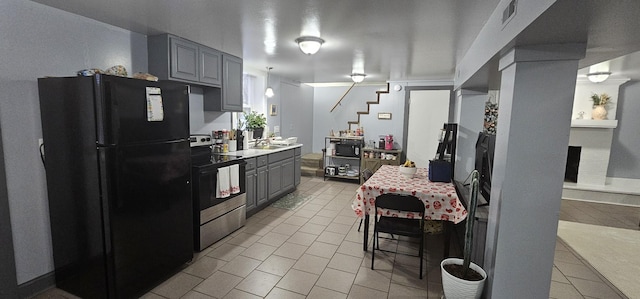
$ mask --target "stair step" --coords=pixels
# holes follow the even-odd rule
[[[365,114],[369,114],[369,111],[358,111],[357,113],[358,115]]]
[[[301,159],[301,165],[304,166],[319,168],[322,168],[322,154],[320,153],[312,153],[310,154],[305,154]]]
[[[301,175],[304,176],[309,176],[322,177],[324,172],[322,171],[324,170],[320,169],[309,167],[302,166],[301,169]]]

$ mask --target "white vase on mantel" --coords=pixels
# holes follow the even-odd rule
[[[606,120],[607,118],[607,113],[608,113],[604,105],[595,105],[592,111],[592,119],[595,120]]]

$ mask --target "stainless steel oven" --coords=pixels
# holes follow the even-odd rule
[[[196,251],[201,251],[244,225],[246,221],[246,191],[245,174],[246,162],[237,156],[227,156],[211,153],[211,146],[197,142],[192,142],[192,191],[194,203],[194,247]],[[241,192],[219,199],[216,195],[216,188],[218,181],[218,173],[221,168],[230,166],[235,164],[239,165],[238,180]]]

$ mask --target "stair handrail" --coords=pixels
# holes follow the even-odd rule
[[[354,82],[351,86],[337,102],[330,111],[330,113],[334,111],[334,110],[340,103],[344,98],[356,84],[356,82]]]

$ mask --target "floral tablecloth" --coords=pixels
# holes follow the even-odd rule
[[[365,215],[373,215],[375,207],[375,198],[381,194],[390,193],[416,196],[424,202],[426,210],[425,215],[425,220],[442,220],[451,221],[457,224],[466,218],[467,212],[458,197],[453,183],[433,182],[428,180],[428,168],[418,168],[416,174],[411,178],[407,178],[398,172],[398,166],[384,165],[377,170],[373,176],[358,188],[356,198],[352,204],[352,207],[359,218]],[[386,211],[386,213],[394,213],[403,218],[411,218],[410,215],[396,211]]]

